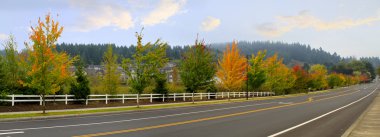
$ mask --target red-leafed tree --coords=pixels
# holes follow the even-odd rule
[[[301,66],[297,64],[298,65],[296,65],[292,68],[292,72],[295,77],[295,82],[293,86],[293,89],[297,91],[295,92],[308,92],[308,84],[310,80],[310,78],[308,72],[304,70]]]

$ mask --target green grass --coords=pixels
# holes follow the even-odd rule
[[[118,112],[127,111],[146,110],[168,108],[184,107],[195,106],[206,105],[217,104],[228,103],[239,102],[243,102],[247,100],[245,98],[241,98],[239,99],[231,99],[229,102],[227,99],[221,100],[207,101],[199,102],[195,102],[195,105],[191,102],[182,103],[168,104],[164,104],[148,106],[140,106],[139,108],[135,106],[126,107],[120,108],[103,108],[87,110],[74,110],[58,112],[49,112],[45,114],[39,113],[31,113],[9,114],[0,114],[0,119],[6,119],[27,118],[34,118],[52,116],[71,116],[85,114],[106,113]],[[250,98],[249,100],[264,100],[275,99],[293,97],[308,95],[305,93],[300,93],[296,94],[293,94],[281,96],[256,97],[254,99]],[[312,92],[308,94],[318,94],[333,91],[335,90],[323,90],[325,91]]]
[[[124,108],[107,108],[88,110],[76,110],[60,112],[47,112],[46,114],[38,113],[32,113],[12,114],[0,114],[0,119],[20,118],[40,117],[53,116],[61,116],[65,115],[69,116],[71,115],[90,114],[97,113],[114,112],[127,111],[144,110],[153,109],[172,108],[180,107],[195,106],[204,105],[215,104],[228,103],[228,102],[227,100],[217,100],[219,101],[199,102],[195,102],[194,104],[190,102],[174,104],[166,104],[150,106],[140,106],[139,108],[135,106],[126,107]],[[229,102],[237,102],[238,102],[242,99],[235,99],[230,101]]]

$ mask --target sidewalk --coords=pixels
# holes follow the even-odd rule
[[[367,109],[358,119],[346,132],[343,136],[344,137],[380,137],[380,94],[379,92],[373,102]]]

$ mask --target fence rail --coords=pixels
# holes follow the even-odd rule
[[[112,99],[113,101],[118,100],[123,103],[127,100],[136,100],[137,103],[141,100],[149,100],[150,103],[152,103],[154,99],[160,100],[164,102],[169,99],[176,101],[187,101],[190,97],[190,101],[194,95],[194,99],[201,100],[221,99],[232,98],[239,98],[246,97],[247,92],[219,92],[215,93],[181,93],[159,94],[121,94],[111,95],[107,94],[101,95],[89,95],[87,99],[75,99],[73,95],[45,95],[45,102],[65,102],[66,106],[68,102],[81,101],[85,101],[87,106],[90,101],[104,101],[107,105]],[[7,99],[0,99],[0,101],[7,102],[11,102],[13,107],[17,101],[17,103],[38,102],[42,106],[42,96],[38,95],[7,95]],[[276,94],[273,92],[248,92],[248,97],[256,97],[273,96]]]

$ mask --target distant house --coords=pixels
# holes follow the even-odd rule
[[[162,69],[160,69],[161,74],[162,73],[165,73],[166,74],[166,78],[169,83],[173,82],[173,68],[177,66],[177,64],[172,62],[167,63]]]
[[[101,65],[89,65],[86,69],[85,67],[85,71],[86,71],[88,75],[92,75],[93,76],[99,74],[104,74],[104,67]]]
[[[160,70],[161,73],[165,73],[166,75],[167,82],[173,82],[173,68],[177,66],[177,64],[172,62],[169,62],[162,68]],[[89,75],[93,76],[101,74],[102,76],[104,73],[104,66],[100,65],[89,65],[85,68],[85,72]],[[126,73],[123,68],[119,66],[117,69],[117,70],[120,74],[120,79],[123,83],[127,81],[128,77]],[[70,71],[74,72],[76,70],[74,65],[73,67],[70,67]],[[134,69],[132,66],[130,71],[133,73],[134,73]]]

